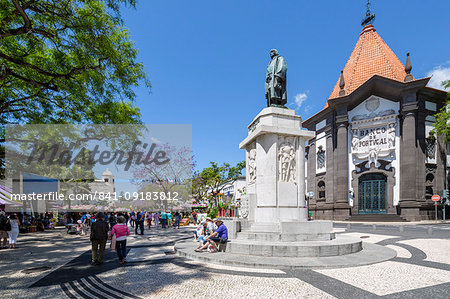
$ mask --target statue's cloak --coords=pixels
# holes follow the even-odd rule
[[[272,59],[267,68],[266,77],[265,91],[266,97],[271,104],[278,104],[282,105],[286,104],[287,100],[286,83],[286,79],[287,65],[285,59],[281,56],[277,55]]]

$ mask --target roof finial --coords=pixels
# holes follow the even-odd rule
[[[339,96],[345,96],[345,92],[344,87],[345,87],[345,83],[343,71],[342,69],[341,72],[339,86],[340,87]]]
[[[409,82],[415,79],[413,77],[411,74],[412,67],[410,59],[410,54],[408,51],[407,56],[407,58],[405,66],[405,71],[407,75],[405,77],[404,82]]]
[[[361,26],[365,27],[365,26],[373,23],[375,19],[375,14],[371,12],[370,7],[370,0],[367,0],[366,8],[367,6],[367,8],[365,16],[362,21],[361,24]]]

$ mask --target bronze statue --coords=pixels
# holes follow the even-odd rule
[[[285,59],[279,55],[277,49],[272,49],[270,52],[271,60],[267,68],[265,88],[265,96],[267,100],[267,106],[284,107],[287,102],[286,81],[287,65]]]

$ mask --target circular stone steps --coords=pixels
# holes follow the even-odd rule
[[[238,239],[230,241],[227,245],[227,252],[245,255],[283,257],[316,257],[337,256],[355,253],[362,250],[362,240],[350,237],[339,236],[339,238],[325,241],[312,241],[290,242],[286,242],[247,240]]]
[[[396,257],[396,251],[380,245],[362,242],[362,250],[356,253],[348,254],[340,256],[312,257],[285,257],[246,255],[233,253],[229,252],[228,247],[234,240],[228,243],[226,252],[211,253],[205,252],[195,252],[194,250],[198,245],[190,240],[177,242],[174,247],[177,255],[189,259],[209,263],[229,266],[257,268],[264,269],[288,269],[333,268],[368,265],[389,260]]]
[[[283,234],[275,232],[258,232],[242,231],[237,234],[237,240],[242,240],[265,241],[285,242],[306,241],[318,241],[316,240],[324,241],[328,241],[336,238],[334,233],[325,233],[307,234],[301,233],[303,234],[286,234],[288,233]]]

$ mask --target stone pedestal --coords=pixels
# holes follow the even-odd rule
[[[257,115],[248,128],[248,137],[238,146],[246,150],[247,174],[247,193],[250,199],[255,205],[250,211],[250,219],[256,223],[273,223],[277,224],[283,221],[306,221],[308,217],[305,199],[305,165],[304,156],[305,142],[315,136],[315,132],[301,130],[301,117],[295,114],[294,110],[272,107],[264,109]]]

